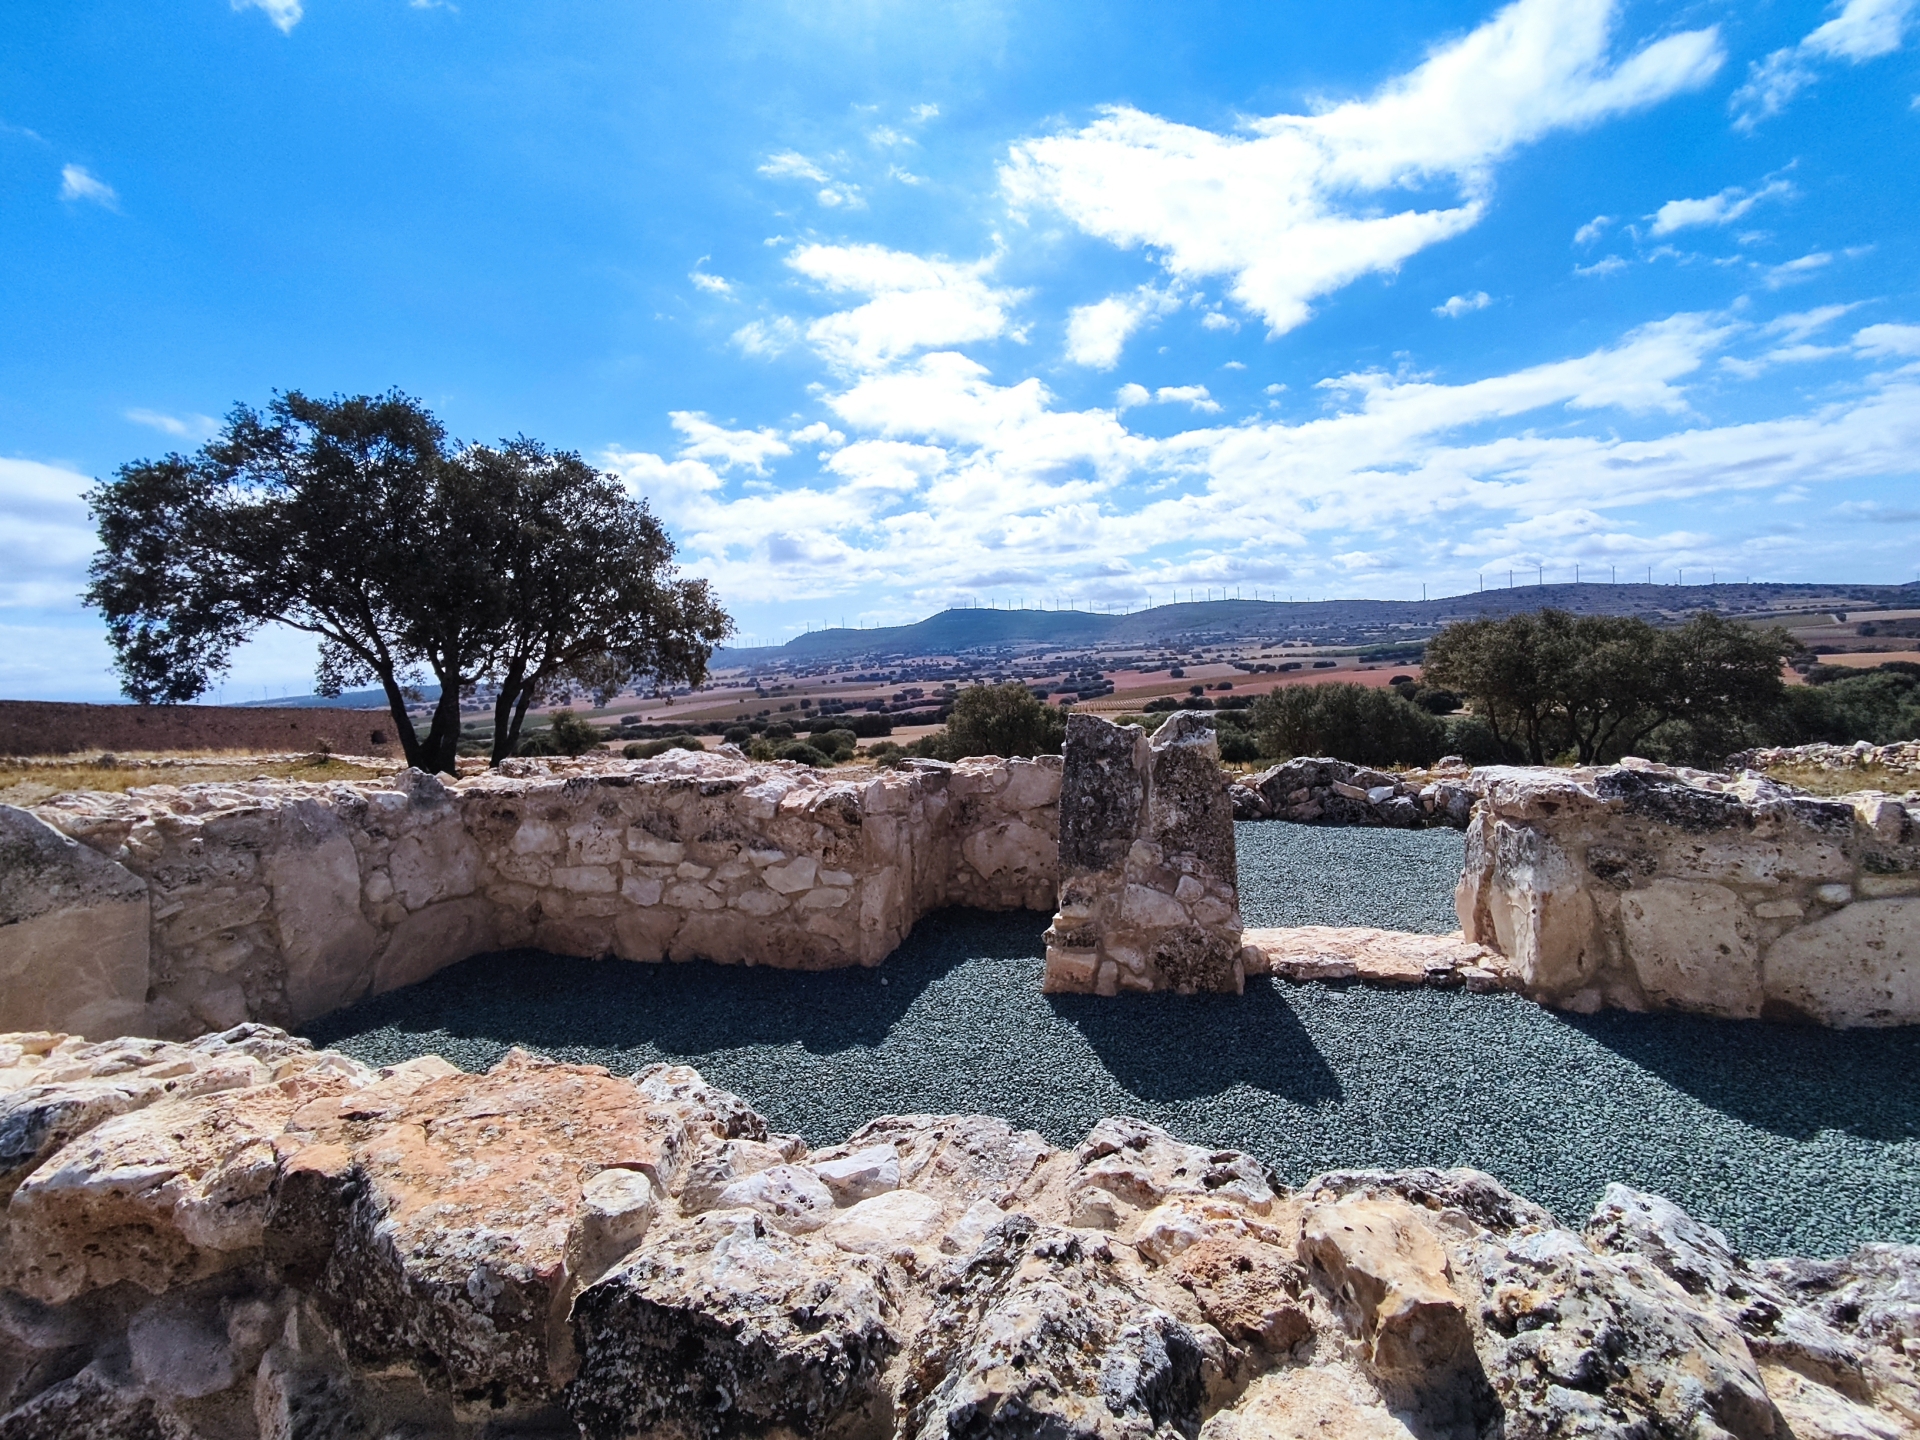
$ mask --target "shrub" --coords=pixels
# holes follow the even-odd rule
[[[1443,754],[1446,731],[1441,721],[1392,692],[1348,683],[1290,686],[1263,697],[1252,711],[1252,724],[1262,753],[1270,757],[1323,756],[1369,765],[1426,764]]]
[[[553,714],[548,730],[551,743],[558,754],[577,757],[599,746],[603,738],[602,732],[572,710],[560,710]]]
[[[1047,706],[1022,683],[1010,682],[999,685],[974,685],[961,690],[955,698],[945,732],[936,746],[939,758],[956,759],[979,755],[1022,756],[1059,752],[1064,740],[1065,718],[1063,710]]]
[[[781,760],[801,763],[817,768],[830,768],[834,763],[833,758],[824,753],[813,745],[804,741],[792,741],[779,747],[774,758]]]
[[[852,757],[855,752],[858,737],[852,729],[840,728],[824,732],[815,731],[810,742],[814,747],[831,756],[837,762],[842,762]]]
[[[672,749],[699,751],[705,748],[698,739],[691,735],[683,734],[664,739],[626,744],[621,751],[626,759],[642,759],[653,758]]]
[[[848,730],[859,739],[871,739],[890,736],[893,728],[891,719],[884,714],[860,713],[835,716],[834,728]],[[822,732],[816,728],[815,735]]]
[[[767,725],[762,733],[765,739],[770,742],[777,743],[791,740],[795,738],[795,732],[791,724],[784,722],[774,722]]]
[[[1169,674],[1170,678],[1177,679],[1181,679],[1185,678],[1185,671],[1183,667],[1176,666],[1169,669]]]
[[[747,725],[736,725],[728,728],[724,731],[722,737],[725,742],[744,749],[751,741],[753,732]]]

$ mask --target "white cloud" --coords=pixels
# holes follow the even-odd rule
[[[1458,318],[1463,315],[1486,308],[1494,302],[1486,291],[1477,291],[1467,295],[1454,295],[1442,304],[1433,308],[1433,313],[1437,316],[1448,318]]]
[[[1369,97],[1309,115],[1280,115],[1249,122],[1246,136],[1223,135],[1119,106],[1077,131],[1014,145],[1001,180],[1016,206],[1054,206],[1084,231],[1121,246],[1150,246],[1167,272],[1183,280],[1224,274],[1234,300],[1262,316],[1275,334],[1309,319],[1311,301],[1367,274],[1393,272],[1409,255],[1477,224],[1489,196],[1493,164],[1518,146],[1558,129],[1583,126],[1649,105],[1709,80],[1724,58],[1716,29],[1669,35],[1610,65],[1612,0],[1520,0]],[[1455,198],[1435,209],[1393,208],[1393,190],[1451,184]]]
[[[888,126],[880,126],[868,132],[868,139],[874,146],[882,148],[894,148],[902,146],[912,146],[918,144],[913,138]]]
[[[689,278],[696,287],[707,292],[729,297],[734,292],[731,283],[722,277],[700,270],[696,270],[689,273]]]
[[[1584,247],[1597,240],[1614,221],[1614,216],[1599,215],[1582,226],[1575,232],[1573,244]]]
[[[825,292],[869,297],[864,304],[817,319],[807,327],[807,338],[828,362],[843,370],[870,370],[895,362],[917,350],[990,340],[1011,332],[1007,310],[1022,297],[1022,292],[991,286],[986,278],[995,266],[994,258],[967,263],[918,256],[872,244],[840,246],[813,244],[799,248],[786,262]]]
[[[1815,272],[1830,264],[1833,256],[1826,252],[1816,252],[1764,269],[1763,280],[1769,289],[1775,289],[1807,279]]]
[[[779,355],[800,341],[800,328],[790,317],[777,316],[767,319],[751,321],[734,332],[731,339],[744,353],[757,358],[769,358]]]
[[[820,186],[815,198],[828,209],[846,205],[851,208],[863,208],[865,203],[858,186],[851,183],[837,180],[812,160],[797,151],[785,151],[771,155],[758,169],[758,173],[776,179],[793,179]]]
[[[84,200],[112,209],[117,209],[118,196],[113,188],[93,175],[83,166],[68,164],[62,167],[60,197],[64,200]]]
[[[846,442],[844,434],[823,422],[815,422],[800,429],[790,432],[788,439],[797,444],[808,445],[819,445],[831,448],[843,446]]]
[[[1226,330],[1239,331],[1240,323],[1219,311],[1209,311],[1202,315],[1201,323],[1203,328],[1210,330]]]
[[[1920,325],[1884,323],[1865,327],[1856,333],[1852,343],[1861,354],[1875,358],[1920,357]]]
[[[82,496],[94,480],[68,469],[32,461],[0,458],[0,609],[23,608],[79,611],[78,594],[86,585],[86,568],[98,542]]]
[[[1116,408],[1122,410],[1151,403],[1153,398],[1152,393],[1145,387],[1137,383],[1129,382],[1121,387],[1116,393]]]
[[[750,430],[729,430],[713,423],[701,412],[674,411],[669,413],[669,419],[685,438],[679,452],[681,460],[714,461],[723,471],[739,467],[764,476],[766,459],[792,454],[791,447],[772,429]]]
[[[300,0],[229,0],[234,13],[256,8],[265,13],[272,24],[284,34],[290,33],[303,17],[303,7]]]
[[[1727,188],[1712,196],[1698,199],[1679,199],[1666,202],[1650,218],[1653,222],[1650,233],[1654,236],[1663,236],[1689,227],[1726,225],[1745,215],[1760,201],[1776,196],[1793,194],[1793,187],[1785,180],[1775,180],[1750,193],[1737,186]]]
[[[1190,405],[1193,410],[1204,413],[1218,413],[1222,408],[1218,402],[1212,399],[1206,386],[1201,384],[1175,387],[1160,387],[1155,393],[1155,399],[1161,403],[1181,403]]]
[[[1736,129],[1750,134],[1761,122],[1784,109],[1799,92],[1818,79],[1817,61],[1843,61],[1855,66],[1898,50],[1917,0],[1843,0],[1837,14],[1804,37],[1797,45],[1781,49],[1750,65],[1748,80],[1734,93],[1729,102]]]
[[[1609,255],[1594,263],[1586,266],[1575,266],[1573,273],[1578,276],[1587,277],[1602,277],[1623,271],[1629,267],[1627,261],[1617,255]]]
[[[912,107],[911,114],[916,121],[924,122],[936,117],[941,113],[938,105],[933,103],[925,103]]]
[[[1791,342],[1801,341],[1858,307],[1859,302],[1845,304],[1832,304],[1805,311],[1782,315],[1762,326],[1762,333],[1786,337]]]
[[[1164,290],[1145,284],[1134,291],[1071,309],[1068,319],[1066,355],[1071,362],[1096,369],[1111,369],[1117,364],[1128,337],[1150,320],[1178,309],[1180,301],[1172,290]]]
[[[135,408],[124,411],[124,418],[134,423],[153,428],[174,437],[204,440],[218,431],[219,423],[211,417],[200,414],[192,414],[183,418],[145,408]]]

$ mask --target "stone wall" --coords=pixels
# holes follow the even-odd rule
[[[878,964],[926,912],[947,905],[1046,910],[1055,900],[1060,759],[982,759],[842,777],[786,763],[756,765],[728,755],[677,751],[645,762],[507,763],[506,772],[450,783],[413,771],[388,782],[317,784],[262,782],[64,796],[31,812],[0,806],[0,1027],[72,1029],[80,1022],[171,1037],[254,1019],[295,1026],[364,996],[416,982],[444,966],[485,950],[527,945],[570,955],[754,963],[803,969]]]
[[[0,700],[0,755],[27,756],[71,755],[77,752],[208,751],[232,750],[256,753],[326,750],[391,758],[401,754],[392,718],[385,709],[357,710],[328,707],[239,707],[192,705],[142,705]]]
[[[1619,767],[1571,771],[1494,767],[1474,773],[1481,800],[1470,828],[1457,906],[1466,937],[1501,952],[1518,987],[1534,999],[1581,1012],[1606,1007],[1683,1010],[1730,1017],[1795,1019],[1839,1027],[1920,1023],[1920,805],[1871,792],[1828,801],[1793,792],[1755,775],[1708,775],[1631,761]]]
[[[1176,711],[1148,738],[1140,726],[1117,726],[1092,715],[1074,714],[1068,720],[1059,822],[1060,873],[1059,908],[1046,937],[1045,987],[1049,992],[1208,991],[1242,992],[1244,976],[1232,809],[1213,731],[1198,715]]]
[[[888,1115],[815,1149],[683,1066],[656,1065],[630,1077],[513,1052],[484,1076],[426,1057],[378,1071],[254,1025],[184,1044],[0,1034],[0,1435],[16,1440],[437,1440],[866,1437],[1093,1440],[1635,1436],[1892,1440],[1919,1424],[1920,1249],[1872,1244],[1835,1260],[1754,1260],[1661,1197],[1611,1185],[1586,1221],[1568,1222],[1473,1170],[1337,1171],[1290,1191],[1252,1155],[1191,1144],[1134,1118],[1105,1118],[1070,1149],[986,1115]]]
[[[1312,825],[1398,828],[1466,828],[1474,800],[1470,767],[1453,756],[1428,771],[1392,773],[1330,758],[1303,757],[1281,762],[1257,774],[1234,776],[1230,793],[1235,820],[1281,820]]]

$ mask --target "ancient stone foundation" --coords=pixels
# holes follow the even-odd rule
[[[756,765],[724,755],[675,751],[653,760],[554,768],[509,761],[511,771],[450,783],[413,771],[388,782],[152,787],[124,795],[73,794],[30,812],[0,805],[0,1026],[185,1035],[250,1019],[297,1025],[366,995],[413,983],[449,964],[491,949],[527,945],[570,955],[753,963],[796,968],[879,964],[924,913],[945,905],[1044,910],[1055,900],[1060,759],[929,762],[849,780],[789,764]]]
[[[1069,717],[1059,819],[1060,870],[1059,908],[1046,937],[1045,987],[1049,992],[1208,991],[1242,992],[1244,976],[1232,813],[1212,729],[1194,714],[1176,711],[1149,740],[1140,726],[1118,726],[1088,714]]]
[[[0,1436],[13,1440],[504,1440],[508,1437],[879,1437],[1089,1440],[1542,1440],[1566,1436],[1733,1437],[1737,1440],[1892,1440],[1920,1429],[1920,1249],[1871,1244],[1840,1260],[1753,1260],[1662,1198],[1613,1185],[1582,1225],[1570,1224],[1471,1169],[1333,1172],[1290,1191],[1250,1155],[1195,1146],[1134,1118],[1106,1118],[1069,1150],[984,1115],[880,1116],[841,1142],[811,1149],[687,1067],[657,1065],[629,1078],[514,1052],[484,1076],[426,1057],[378,1072],[257,1025],[186,1043],[0,1034]]]
[[[1524,994],[1565,1009],[1675,1009],[1728,1017],[1808,1020],[1835,1027],[1920,1023],[1920,808],[1871,792],[1832,801],[1807,797],[1749,773],[1733,778],[1630,762],[1606,769],[1567,771],[1495,767],[1474,772],[1481,800],[1470,829],[1457,906],[1466,936],[1498,951]]]

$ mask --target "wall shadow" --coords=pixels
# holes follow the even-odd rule
[[[1149,1101],[1174,1102],[1212,1096],[1241,1083],[1308,1107],[1344,1099],[1343,1087],[1291,1005],[1274,983],[1250,978],[1244,995],[1181,995],[1162,993],[1108,997],[1064,994],[1046,997],[1056,1015],[1079,1031],[1115,1080],[1132,1094]]]
[[[551,1053],[581,1049],[630,1050],[653,1046],[666,1053],[700,1055],[742,1046],[799,1044],[816,1055],[879,1045],[923,992],[953,968],[968,961],[1036,959],[1048,918],[1025,912],[999,913],[949,908],[923,917],[899,948],[877,968],[854,967],[811,972],[700,961],[652,963],[567,957],[529,949],[494,952],[460,962],[415,985],[356,1003],[309,1024],[303,1032],[318,1045],[332,1045],[378,1029],[440,1034]]]
[[[1558,1020],[1715,1110],[1777,1135],[1804,1140],[1825,1129],[1883,1142],[1897,1142],[1920,1136],[1920,1026],[1879,1029],[1830,1030],[1815,1026],[1670,1013],[1652,1014],[1607,1010],[1591,1016],[1556,1015]]]

